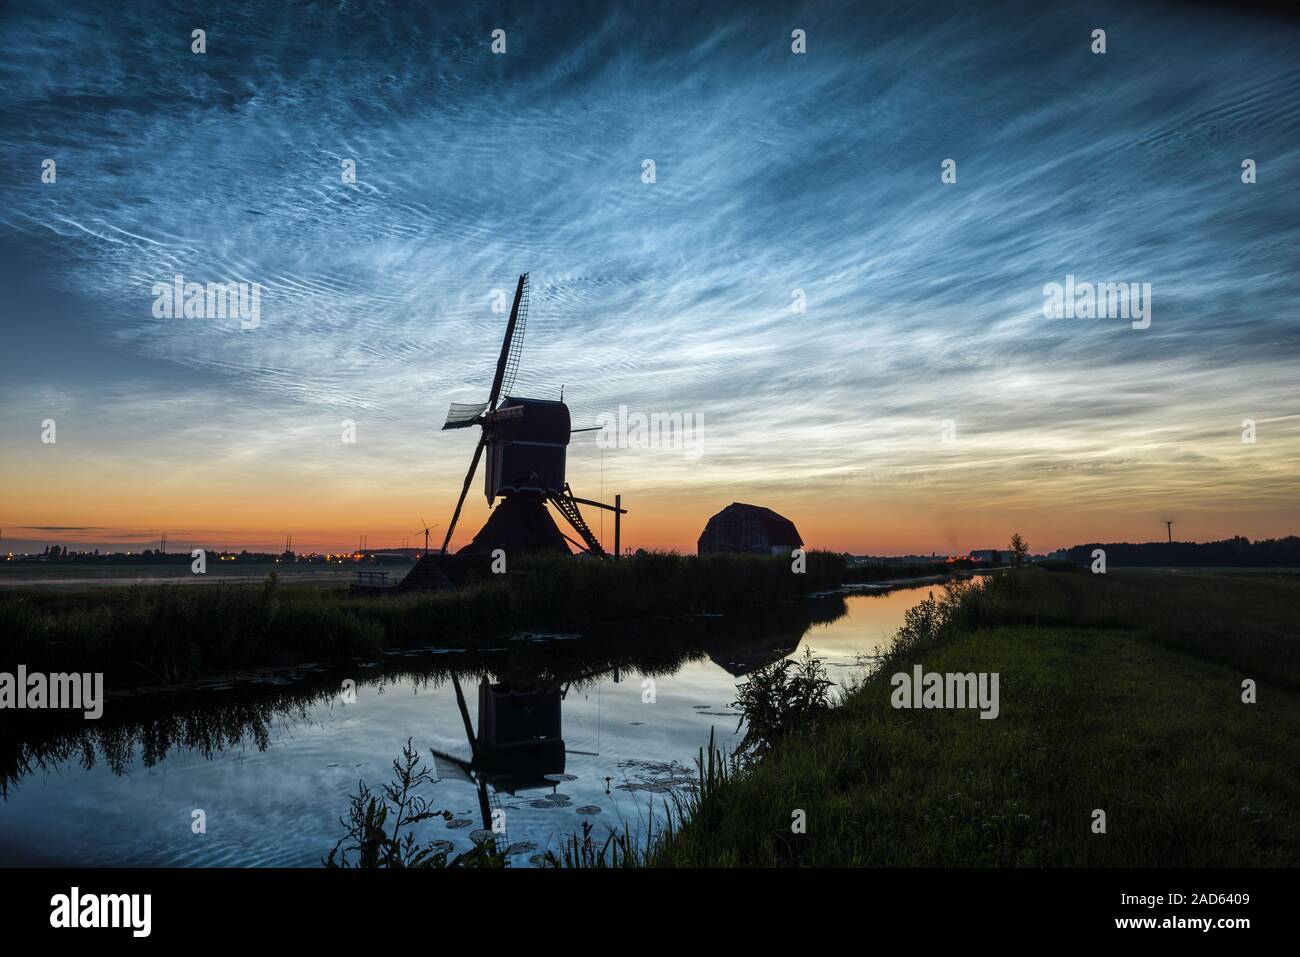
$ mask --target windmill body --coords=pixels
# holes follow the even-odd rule
[[[568,408],[562,401],[507,397],[486,425],[487,451],[485,494],[490,505],[498,496],[522,493],[561,494],[565,491],[565,459],[570,438],[571,420]]]

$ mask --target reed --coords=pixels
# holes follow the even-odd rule
[[[376,656],[389,648],[435,645],[473,647],[521,629],[583,630],[610,623],[710,613],[749,613],[758,605],[797,601],[807,593],[836,587],[845,571],[842,556],[810,551],[805,573],[793,574],[789,557],[710,555],[640,554],[614,563],[552,557],[524,557],[512,563],[509,574],[456,591],[359,597],[342,588],[283,584],[273,573],[261,584],[167,585],[72,590],[59,588],[12,589],[0,595],[0,670],[22,663],[35,672],[103,671],[115,688],[181,682],[219,670]]]

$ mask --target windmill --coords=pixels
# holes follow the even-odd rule
[[[1173,520],[1165,519],[1164,522],[1167,527],[1168,542],[1172,545],[1172,528]]]
[[[487,400],[479,403],[452,403],[442,430],[479,427],[481,431],[439,554],[446,555],[481,458],[487,454],[484,494],[489,505],[495,505],[486,524],[460,554],[486,554],[500,547],[509,554],[541,550],[569,554],[566,541],[594,558],[610,557],[582,516],[579,504],[615,512],[615,556],[618,552],[621,499],[610,505],[574,496],[565,478],[565,455],[572,431],[570,412],[563,401],[519,397],[511,395],[518,369],[529,303],[527,274],[520,275]],[[546,507],[548,502],[564,519],[578,538],[571,537],[560,530]]]

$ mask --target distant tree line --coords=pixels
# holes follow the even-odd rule
[[[1104,549],[1108,566],[1188,566],[1291,567],[1300,566],[1300,537],[1294,536],[1252,542],[1245,537],[1237,536],[1229,539],[1203,543],[1180,542],[1116,543],[1096,543],[1074,546],[1067,550],[1067,559],[1077,564],[1088,565],[1093,561],[1093,549]]]

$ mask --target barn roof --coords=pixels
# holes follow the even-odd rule
[[[793,522],[769,508],[744,503],[734,502],[710,518],[701,539],[707,535],[710,529],[732,522],[741,522],[758,526],[771,542],[783,545],[803,545],[802,541]]]

